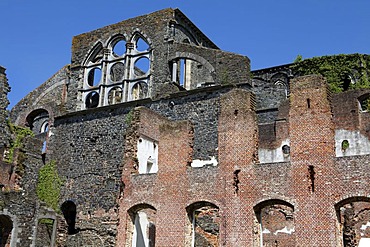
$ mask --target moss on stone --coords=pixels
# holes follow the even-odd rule
[[[64,181],[60,177],[58,173],[55,161],[51,161],[43,166],[39,171],[38,177],[38,181],[36,191],[38,198],[43,201],[50,207],[56,211],[59,211],[59,202],[61,187]]]
[[[23,140],[28,136],[34,136],[34,134],[30,129],[17,126],[9,122],[8,121],[8,125],[11,132],[13,138],[12,139],[10,142],[10,146],[8,150],[8,152],[4,160],[4,161],[9,163],[13,163],[15,149],[24,147],[23,146]]]

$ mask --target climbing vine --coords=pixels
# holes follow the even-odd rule
[[[46,203],[50,207],[57,211],[59,210],[59,201],[61,188],[63,181],[58,174],[58,173],[55,161],[51,161],[43,166],[39,171],[38,177],[38,181],[36,191],[38,198]]]
[[[338,93],[349,89],[370,88],[370,83],[369,79],[370,71],[370,56],[362,54],[354,54],[346,55],[342,54],[339,55],[316,57],[308,59],[296,59],[294,63],[291,67],[295,74],[298,75],[319,74],[325,77],[329,85],[330,90],[334,93]]]
[[[3,160],[9,163],[12,163],[14,158],[14,153],[15,149],[23,147],[23,141],[25,137],[30,136],[34,136],[34,134],[30,129],[17,126],[9,122],[8,121],[8,125],[12,136],[13,137],[10,143],[10,148],[9,146],[8,152]]]

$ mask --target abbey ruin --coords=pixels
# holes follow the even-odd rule
[[[71,63],[62,68],[7,112],[9,87],[4,67],[0,67],[0,166],[0,247],[85,246],[151,247],[186,246],[272,247],[279,246],[369,246],[370,238],[370,83],[370,56],[360,54],[329,56],[250,72],[250,60],[245,56],[222,51],[209,39],[178,9],[166,9],[130,19],[73,37]]]

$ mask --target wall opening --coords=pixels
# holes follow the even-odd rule
[[[141,38],[139,38],[136,43],[136,50],[141,52],[148,51],[149,49],[149,45],[146,41]]]
[[[158,172],[158,142],[155,141],[149,138],[142,136],[138,139],[137,145],[137,149],[138,167],[139,174],[143,174],[156,173]]]
[[[360,96],[358,99],[360,110],[363,112],[369,112],[370,108],[370,94],[367,94]]]
[[[49,114],[47,110],[43,109],[39,109],[32,111],[26,118],[26,126],[30,128],[35,135],[47,132],[49,127]]]
[[[4,215],[0,215],[0,247],[6,247],[10,246],[11,242],[11,235],[13,227],[13,225],[12,221],[9,216]]]
[[[108,104],[110,105],[120,103],[122,102],[123,93],[121,88],[119,87],[115,87],[111,89],[108,94]]]
[[[111,81],[115,82],[119,82],[123,80],[124,76],[124,71],[125,67],[123,62],[118,62],[114,64],[113,64],[110,70],[110,77]]]
[[[370,198],[361,197],[359,198],[350,198],[343,201],[337,204],[336,207],[337,215],[340,229],[343,243],[342,243],[344,247],[353,247],[357,246],[362,247],[369,246],[370,240]]]
[[[186,239],[186,245],[194,247],[199,246],[215,246],[215,247],[220,245],[219,232],[220,234],[220,219],[219,208],[215,205],[211,203],[203,201],[204,202],[197,202],[187,207],[187,209],[189,220],[189,227],[191,230],[191,239]]]
[[[294,208],[291,204],[284,201],[278,200],[267,200],[269,201],[262,202],[254,207],[256,214],[257,219],[259,223],[259,230],[255,239],[259,239],[259,246],[296,246],[295,228],[294,219]]]
[[[88,77],[87,81],[89,86],[94,87],[99,85],[102,77],[102,73],[100,68],[95,67],[90,70],[88,74]]]
[[[156,223],[156,210],[151,205],[142,204],[134,207],[128,211],[130,217],[130,221],[128,224],[128,239],[127,237],[128,243],[126,246],[139,247],[155,247]]]
[[[117,57],[119,56],[123,56],[126,52],[126,41],[122,39],[122,40],[117,41],[113,46],[112,52],[113,50],[113,55]]]
[[[53,245],[54,235],[55,234],[54,229],[55,220],[50,218],[40,218],[37,223],[37,227],[36,242],[35,246],[51,246]]]
[[[92,108],[96,108],[99,104],[99,93],[98,93],[94,91],[92,92],[91,92],[86,96],[85,103],[85,107],[88,109]]]
[[[68,234],[71,235],[72,235],[78,232],[78,231],[75,226],[76,224],[76,206],[74,202],[69,200],[67,201],[65,201],[61,206],[61,210],[68,226]]]

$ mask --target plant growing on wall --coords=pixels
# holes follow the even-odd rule
[[[5,162],[12,163],[14,158],[14,153],[15,149],[24,147],[23,146],[23,140],[28,136],[34,136],[34,134],[30,129],[17,126],[9,122],[8,123],[8,124],[11,134],[13,138],[10,142],[10,146],[7,153],[5,158],[4,159]]]
[[[36,191],[37,195],[40,200],[45,202],[48,206],[52,208],[56,211],[59,211],[59,202],[61,187],[64,181],[60,177],[58,173],[55,161],[51,161],[43,166],[39,171],[38,177],[38,181]]]
[[[316,57],[299,61],[296,59],[295,63],[290,66],[296,75],[300,75],[319,74],[325,77],[329,85],[330,90],[334,93],[342,92],[349,89],[370,88],[369,74],[370,62],[370,55],[354,54],[346,55],[342,54],[340,55]]]

